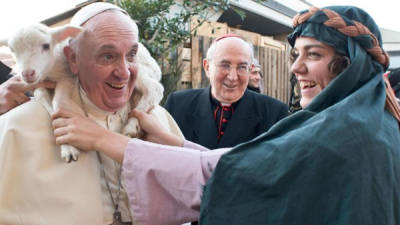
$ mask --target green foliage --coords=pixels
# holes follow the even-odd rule
[[[218,12],[229,9],[229,0],[183,0],[179,1],[173,0],[114,0],[115,3],[126,10],[133,19],[137,22],[139,29],[140,40],[149,50],[153,56],[157,59],[161,66],[167,64],[169,68],[169,73],[178,74],[180,69],[176,66],[176,50],[177,46],[190,39],[191,32],[192,32],[205,21]],[[195,15],[198,19],[199,24],[190,31],[190,21]]]
[[[191,88],[191,83],[184,83],[179,82],[182,74],[182,64],[178,57],[178,47],[182,47],[186,43],[190,42],[191,34],[196,35],[196,29],[213,16],[230,8],[229,0],[108,0],[125,9],[128,13],[138,24],[140,41],[147,47],[151,54],[158,62],[163,71],[162,82],[164,86],[164,98],[170,93],[178,89],[184,89]],[[190,24],[193,18],[197,18],[197,25],[191,28]],[[244,12],[234,8],[235,11],[244,19]]]

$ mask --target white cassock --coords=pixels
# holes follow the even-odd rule
[[[112,223],[113,206],[103,178],[100,171],[100,164],[95,152],[81,152],[77,162],[65,163],[60,155],[60,148],[55,143],[50,116],[43,106],[35,100],[31,100],[30,102],[23,104],[0,117],[0,224],[27,225],[99,225]],[[109,120],[119,120],[118,113],[113,114],[102,111],[89,102],[84,94],[82,97],[90,117],[104,127],[109,128]],[[103,154],[102,159],[113,195],[117,196],[118,182],[117,176],[119,169],[119,165]],[[167,127],[172,133],[183,136],[175,122],[166,110],[158,105],[153,111],[165,127]],[[134,215],[129,214],[129,204],[125,191],[122,191],[119,201],[123,221],[134,221]],[[71,98],[78,102],[80,97],[77,83],[72,91]]]

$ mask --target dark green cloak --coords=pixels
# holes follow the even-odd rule
[[[385,88],[382,76],[385,68],[375,60],[364,50],[372,44],[370,36],[362,35],[351,38],[321,24],[327,19],[324,13],[318,12],[306,22],[298,26],[289,37],[289,42],[293,45],[297,36],[312,36],[323,42],[334,46],[336,50],[349,56],[351,63],[349,67],[335,78],[306,108],[279,122],[267,132],[253,140],[237,146],[230,152],[221,158],[204,191],[201,208],[200,225],[313,225],[332,224],[339,225],[400,224],[400,144],[399,125],[392,115],[385,109]],[[346,24],[352,24],[352,20],[359,21],[370,29],[378,38],[381,44],[380,33],[377,26],[368,14],[356,7],[327,7],[346,18]]]

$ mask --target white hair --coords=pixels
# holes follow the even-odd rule
[[[207,51],[206,56],[207,61],[211,62],[213,60],[216,49],[217,46],[219,42],[223,41],[223,39],[222,38],[221,40],[215,41],[211,44]],[[229,38],[235,38],[239,40],[244,43],[248,47],[250,54],[251,58],[250,61],[252,64],[255,58],[254,55],[254,50],[252,44],[246,41],[241,38],[237,37],[228,37],[224,38],[224,39]]]

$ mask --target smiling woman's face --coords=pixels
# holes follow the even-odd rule
[[[311,37],[298,37],[292,50],[292,56],[294,57],[294,61],[291,67],[291,71],[294,73],[301,87],[301,99],[300,104],[303,108],[307,107],[312,100],[323,90],[336,75],[329,70],[329,64],[335,56],[335,52],[334,48]]]

